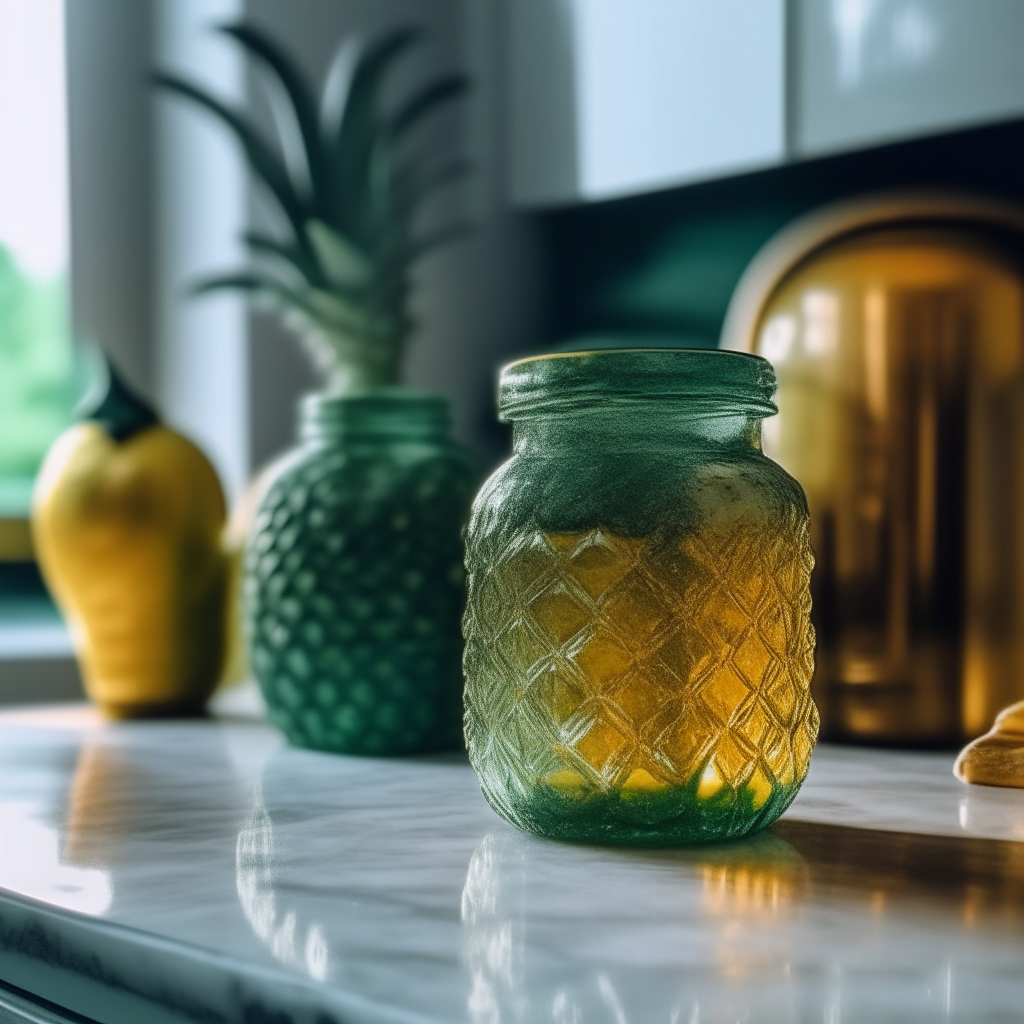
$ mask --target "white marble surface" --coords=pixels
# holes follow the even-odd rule
[[[1024,843],[1024,792],[963,787],[951,774],[952,754],[886,752],[821,746],[800,797],[780,824],[753,840],[715,848],[644,852],[574,847],[526,836],[500,821],[482,800],[470,767],[457,756],[392,761],[346,758],[286,749],[271,728],[246,720],[103,725],[84,707],[0,714],[0,979],[107,1024],[196,1020],[253,1024],[346,1024],[389,1021],[485,1024],[735,1024],[739,1022],[1024,1020]]]

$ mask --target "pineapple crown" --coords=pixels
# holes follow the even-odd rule
[[[253,263],[248,269],[203,280],[194,289],[198,293],[222,289],[240,289],[270,302],[297,331],[333,390],[395,382],[412,325],[408,310],[411,268],[427,252],[465,230],[456,224],[426,232],[419,228],[423,207],[439,191],[467,173],[466,160],[431,157],[414,129],[467,91],[467,79],[454,73],[437,77],[410,94],[392,110],[384,111],[380,95],[395,62],[421,39],[421,31],[405,26],[365,43],[355,37],[342,41],[326,77],[319,101],[296,62],[264,32],[247,23],[221,26],[267,76],[275,117],[276,139],[268,139],[247,117],[193,83],[167,72],[155,75],[156,84],[202,107],[227,127],[240,144],[249,166],[283,214],[279,233],[249,231],[244,236]]]

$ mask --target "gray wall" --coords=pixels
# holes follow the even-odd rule
[[[238,494],[246,484],[250,461],[246,304],[239,294],[224,293],[196,298],[190,293],[197,281],[240,264],[244,255],[239,237],[246,219],[246,176],[234,144],[218,124],[173,97],[152,92],[154,173],[153,334],[157,391],[162,411],[169,421],[197,441],[212,459],[230,496]],[[242,0],[156,0],[152,42],[152,65],[186,76],[234,103],[244,102],[245,84],[242,57],[213,31],[214,25],[237,20],[243,14]]]
[[[419,325],[412,342],[405,376],[408,383],[441,391],[452,398],[456,435],[487,463],[500,455],[501,436],[494,428],[494,377],[505,356],[532,348],[538,335],[538,263],[533,221],[529,216],[510,213],[505,202],[504,101],[501,86],[501,0],[303,0],[285,5],[276,0],[247,0],[247,13],[306,59],[310,75],[319,82],[339,40],[348,30],[371,34],[402,21],[423,25],[429,37],[407,63],[405,76],[395,76],[398,91],[432,71],[463,68],[473,81],[472,98],[438,128],[444,144],[462,146],[475,165],[474,178],[440,214],[473,225],[469,236],[427,257],[418,269],[413,309]],[[250,389],[253,464],[258,465],[289,444],[294,432],[294,399],[315,382],[296,346],[272,317],[257,315],[250,319],[251,354]],[[250,80],[250,96],[258,107],[261,98]]]
[[[139,0],[70,0],[66,5],[71,223],[71,318],[74,337],[104,344],[134,383],[153,394],[152,303],[152,221],[151,104],[145,81],[149,71],[153,5]]]
[[[293,340],[270,315],[244,311],[241,301],[227,296],[193,302],[186,295],[188,284],[206,271],[237,266],[243,257],[236,236],[247,216],[260,216],[261,200],[243,176],[240,155],[203,115],[165,98],[155,98],[145,79],[155,64],[183,71],[231,95],[247,94],[260,117],[269,118],[261,92],[229,44],[202,28],[242,9],[303,58],[311,76],[319,81],[339,39],[348,31],[375,32],[396,22],[413,21],[428,29],[428,42],[408,65],[406,85],[432,69],[464,67],[475,81],[472,101],[440,131],[464,145],[477,166],[474,179],[450,214],[473,223],[473,234],[427,258],[419,268],[414,305],[419,324],[407,364],[407,382],[440,390],[453,399],[457,435],[489,462],[502,442],[493,425],[493,377],[504,356],[533,347],[537,333],[537,262],[532,220],[507,211],[501,70],[500,0],[132,0],[69,0],[68,17],[72,217],[72,312],[75,335],[104,343],[136,384],[158,401],[167,419],[199,441],[215,461],[230,492],[238,492],[249,473],[292,442],[296,398],[316,382]]]

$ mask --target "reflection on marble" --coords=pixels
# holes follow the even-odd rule
[[[300,968],[317,981],[323,981],[327,976],[328,948],[321,925],[317,921],[299,926],[296,910],[281,911],[274,888],[274,862],[275,856],[273,823],[259,796],[255,807],[239,832],[236,849],[236,881],[238,896],[244,913],[254,932],[268,947],[276,959],[287,966]]]
[[[1019,975],[1024,917],[1024,848],[1014,844],[886,832],[784,820],[769,833],[727,847],[609,856],[607,851],[557,849],[500,826],[483,839],[471,860],[462,897],[466,967],[470,974],[467,1017],[476,1024],[504,1021],[553,1022],[793,1021],[966,1020],[1019,1013],[1024,981]]]
[[[1004,790],[997,790],[983,786],[963,786],[959,804],[959,821],[962,831],[977,836],[990,836],[1024,842],[1024,801],[1007,799]]]
[[[4,744],[0,751],[0,769],[5,775],[17,769],[17,786],[6,785],[0,809],[0,884],[10,891],[33,896],[51,904],[86,914],[101,915],[109,908],[113,893],[110,873],[101,866],[79,864],[63,847],[58,805],[64,789],[61,778],[73,762],[74,754],[30,744]]]
[[[65,862],[60,855],[57,829],[37,819],[35,806],[11,803],[0,806],[0,836],[17,837],[17,842],[0,842],[0,875],[5,889],[37,898],[54,905],[90,915],[103,915],[109,908],[112,898],[110,872],[100,869],[82,868]]]
[[[1024,1014],[1024,849],[1024,793],[965,787],[951,776],[952,756],[821,747],[794,808],[768,832],[736,844],[678,850],[632,851],[570,846],[519,833],[488,810],[466,761],[456,757],[391,760],[348,758],[282,748],[275,732],[258,723],[234,721],[101,724],[83,711],[0,714],[0,923],[0,980],[64,1000],[74,1011],[110,1024],[194,1020],[323,1024],[396,1021],[489,1024],[722,1024],[755,1022],[1015,1019]]]

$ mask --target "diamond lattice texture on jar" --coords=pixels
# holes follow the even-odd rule
[[[465,672],[477,685],[467,688],[467,737],[487,795],[507,817],[526,828],[578,838],[614,838],[634,812],[638,824],[630,838],[642,840],[652,818],[676,819],[685,839],[747,833],[782,812],[806,774],[819,720],[809,694],[814,654],[808,582],[812,565],[806,518],[790,505],[776,522],[706,522],[703,529],[670,538],[628,538],[601,529],[569,534],[530,529],[486,542],[494,561],[470,583]],[[674,837],[656,825],[651,839]],[[475,556],[487,565],[487,551]]]
[[[399,459],[350,457],[340,453],[325,453],[313,460],[297,462],[278,477],[262,501],[247,552],[247,618],[254,670],[267,697],[271,719],[296,745],[365,754],[399,753],[452,748],[458,744],[460,686],[458,625],[463,587],[459,525],[465,515],[473,473],[461,463],[440,457],[406,465]]]

